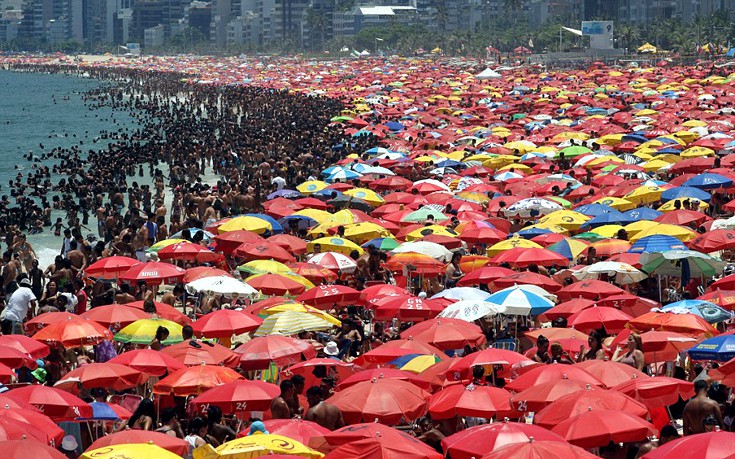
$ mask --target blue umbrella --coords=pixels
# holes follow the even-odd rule
[[[525,315],[529,314],[536,315],[544,312],[554,306],[553,302],[546,298],[524,289],[520,287],[516,286],[499,291],[487,297],[485,301],[503,306],[507,308],[508,314],[513,315]]]
[[[607,205],[602,204],[598,203],[593,203],[580,206],[574,209],[575,212],[581,213],[587,216],[594,217],[601,215],[605,213],[613,212],[617,210]]]
[[[721,322],[732,318],[732,313],[713,303],[701,300],[683,300],[677,302],[671,303],[663,307],[662,310],[671,312],[682,313],[689,313],[697,315],[701,317],[711,324]]]
[[[532,238],[540,235],[552,233],[554,231],[544,228],[528,228],[520,230],[516,233],[512,233],[508,235],[508,239],[514,236],[512,235],[517,235],[526,239],[532,239]]]
[[[608,212],[594,217],[581,225],[581,228],[587,229],[610,224],[626,224],[632,222],[631,218],[623,213],[614,209],[612,212]]]
[[[405,127],[404,125],[398,122],[392,121],[385,123],[386,127],[393,131],[400,131],[406,128]]]
[[[188,228],[190,237],[192,237],[196,234],[201,232],[203,236],[203,240],[208,244],[214,240],[215,235],[207,231],[200,228],[192,227],[193,228]],[[168,237],[173,238],[184,239],[183,234],[185,230],[182,230]]]
[[[635,242],[628,251],[628,253],[641,253],[664,252],[670,250],[687,250],[686,246],[679,240],[673,236],[663,235],[650,235],[642,238]]]
[[[673,154],[677,155],[681,153],[681,150],[677,149],[673,147],[667,147],[660,150],[658,150],[658,154]]]
[[[327,168],[322,171],[322,175],[327,176],[328,176],[334,173],[343,169],[341,166],[338,166],[334,165],[336,166],[331,166]]]
[[[287,189],[282,189],[269,194],[266,198],[270,200],[280,197],[287,199],[295,199],[303,197],[301,193],[295,190]]]
[[[444,167],[455,168],[459,166],[464,166],[465,164],[461,162],[449,159],[446,159],[436,164],[435,167],[440,168]]]
[[[320,199],[324,200],[333,199],[339,197],[343,195],[343,193],[337,190],[326,188],[311,194],[311,196]]]
[[[87,420],[110,420],[112,421],[121,419],[119,417],[107,403],[101,402],[92,402],[89,404],[92,408],[93,412],[93,416],[90,418],[80,418],[80,420],[86,419]]]
[[[295,224],[299,230],[306,229],[310,228],[318,224],[318,222],[306,216],[296,215],[292,215],[281,218],[277,221],[281,227],[290,226],[291,222],[296,222]]]
[[[631,141],[639,143],[644,143],[650,140],[643,135],[639,134],[626,134],[621,137],[622,142],[626,142]]]
[[[351,180],[356,179],[362,176],[362,175],[354,171],[340,168],[340,170],[333,171],[325,180],[330,183],[333,183],[338,180],[343,181],[347,181]]]
[[[686,186],[695,187],[701,189],[714,189],[722,187],[728,187],[732,185],[733,181],[727,177],[719,174],[711,173],[702,173],[685,181],[681,186]]]
[[[256,213],[249,213],[245,216],[257,217],[270,223],[272,227],[271,234],[279,234],[283,233],[283,227],[279,224],[277,220],[270,216],[264,214]]]
[[[642,207],[640,208],[632,209],[623,213],[627,216],[633,221],[648,220],[653,220],[663,213],[653,209]]]
[[[705,340],[693,347],[687,351],[692,360],[711,360],[725,362],[735,358],[735,335],[720,335],[715,337]]]
[[[711,195],[707,192],[697,188],[689,186],[684,186],[680,187],[672,188],[662,192],[661,199],[664,202],[676,199],[687,198],[692,198],[707,202],[711,199]]]

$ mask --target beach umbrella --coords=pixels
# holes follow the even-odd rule
[[[339,277],[336,273],[326,268],[306,262],[290,263],[288,266],[292,272],[299,276],[303,277],[316,284],[335,281]]]
[[[609,307],[600,307],[594,306],[576,313],[568,318],[569,325],[576,329],[587,332],[603,328],[609,333],[616,333],[621,331],[632,318],[632,317],[615,308]]]
[[[165,355],[187,366],[208,365],[220,365],[233,368],[237,366],[239,362],[239,356],[228,348],[219,344],[211,342],[195,340],[188,340],[176,344],[164,347],[160,352]]]
[[[553,364],[551,365],[543,365],[532,369],[524,373],[507,385],[508,390],[519,392],[543,383],[557,381],[563,379],[567,379],[594,386],[603,386],[602,382],[597,379],[582,369],[573,365]]]
[[[443,456],[439,453],[429,448],[420,447],[423,443],[417,440],[417,444],[412,443],[395,442],[379,437],[375,437],[355,441],[341,445],[326,455],[324,459],[351,459],[374,458],[395,458],[399,457],[407,459],[441,459]]]
[[[208,365],[199,365],[174,371],[154,385],[153,390],[153,394],[184,396],[199,394],[209,389],[243,378],[240,374],[229,368],[220,366]]]
[[[137,284],[140,281],[144,281],[148,285],[155,285],[176,283],[181,281],[185,273],[185,270],[169,263],[151,261],[136,265],[118,276],[119,280],[133,284]]]
[[[640,271],[625,263],[609,261],[602,261],[582,268],[573,272],[573,277],[580,280],[584,280],[595,279],[604,274],[610,277],[614,277],[616,283],[621,284],[629,284],[638,282],[648,277],[646,273]]]
[[[65,433],[58,425],[47,416],[34,409],[27,409],[12,407],[5,405],[0,410],[0,417],[27,424],[46,434],[44,436],[37,439],[45,444],[54,445],[60,445]]]
[[[570,260],[574,260],[583,254],[589,248],[589,244],[580,240],[568,239],[563,240],[545,247],[546,249],[559,254]]]
[[[169,371],[174,371],[185,368],[184,364],[164,353],[148,349],[138,349],[122,353],[107,362],[108,363],[125,365],[138,371],[160,377]]]
[[[575,364],[602,382],[606,388],[610,388],[636,378],[642,378],[646,376],[643,372],[639,371],[631,366],[618,362],[606,360],[591,359]]]
[[[678,379],[661,376],[644,378],[635,378],[613,387],[612,390],[620,392],[634,399],[639,401],[650,408],[664,407],[677,403],[680,397],[685,400],[691,398],[694,394],[693,383]]]
[[[93,413],[92,408],[86,403],[77,397],[65,391],[52,387],[40,385],[32,385],[14,389],[6,393],[8,397],[20,403],[26,403],[32,405],[38,409],[44,414],[54,420],[73,420],[79,417],[83,417],[87,418],[92,417]]]
[[[46,313],[43,313],[36,316],[27,321],[24,325],[25,330],[29,333],[35,333],[41,330],[45,327],[52,324],[61,323],[71,321],[79,321],[81,317],[69,312],[50,312]]]
[[[379,237],[370,240],[366,242],[361,245],[362,248],[367,249],[373,247],[379,250],[386,252],[390,251],[397,247],[401,243],[392,237]]]
[[[542,249],[541,245],[529,240],[519,237],[514,236],[507,239],[507,240],[499,242],[491,246],[487,250],[487,256],[493,256],[501,254],[511,249],[518,248],[523,248],[528,249],[533,248]]]
[[[265,309],[261,311],[267,315],[272,315],[287,311],[291,311],[311,314],[319,318],[332,324],[332,325],[341,326],[341,321],[340,321],[331,315],[321,310],[303,303],[294,302],[292,303],[285,303]]]
[[[450,262],[453,253],[440,244],[423,241],[415,241],[413,242],[406,242],[401,244],[390,252],[394,254],[401,253],[417,253],[429,256],[441,262]]]
[[[420,340],[431,344],[442,350],[463,348],[466,344],[475,348],[485,342],[485,337],[480,327],[476,325],[462,320],[442,318],[437,318],[418,323],[401,332],[401,337],[405,339],[411,338]]]
[[[158,459],[181,459],[181,456],[173,453],[153,443],[137,443],[135,444],[119,444],[108,446],[93,450],[89,449],[80,456],[80,459],[114,459],[122,457],[129,459],[145,459],[155,457]]]
[[[30,442],[41,442],[42,444],[53,445],[56,441],[40,428],[40,426],[27,423],[17,418],[13,418],[6,416],[0,416],[0,442],[15,440],[26,440]]]
[[[701,173],[685,181],[681,186],[692,187],[705,190],[706,189],[726,188],[731,186],[733,184],[733,180],[720,174],[710,173]]]
[[[516,286],[495,293],[487,297],[485,301],[499,305],[504,309],[504,314],[517,315],[539,314],[553,307],[554,303],[545,297],[539,295],[521,287]]]
[[[93,410],[93,417],[88,420],[102,421],[108,421],[127,420],[131,417],[133,413],[117,404],[110,404],[102,402],[91,402],[90,405]],[[81,418],[78,420],[87,420]]]
[[[466,274],[456,283],[461,287],[467,286],[488,285],[507,276],[515,274],[515,271],[508,268],[485,266],[478,269],[476,269]]]
[[[710,302],[699,300],[682,300],[663,306],[662,310],[667,312],[682,313],[688,313],[697,315],[705,319],[707,322],[712,324],[728,320],[732,318],[732,313]]]
[[[318,180],[307,181],[300,184],[295,188],[302,194],[309,195],[322,190],[328,186],[328,183]]]
[[[84,271],[85,275],[91,277],[98,277],[108,279],[114,279],[118,277],[118,275],[127,271],[134,266],[141,263],[140,261],[129,257],[119,256],[113,256],[100,259],[86,268]]]
[[[658,223],[654,226],[651,226],[629,237],[630,241],[634,242],[644,237],[654,235],[666,235],[674,237],[683,242],[688,242],[696,238],[697,234],[691,230],[681,226]]]
[[[481,457],[481,459],[531,459],[551,457],[562,457],[570,459],[591,459],[598,457],[581,448],[565,442],[553,441],[536,441],[532,437],[529,441],[525,441],[514,444],[507,445]]]
[[[113,336],[115,340],[124,343],[143,344],[148,345],[155,339],[158,328],[163,327],[169,331],[169,335],[166,339],[162,341],[162,344],[167,345],[178,343],[183,341],[182,332],[182,326],[174,322],[164,319],[155,319],[141,319],[123,328]]]
[[[515,447],[522,442],[530,441],[537,442],[558,442],[562,444],[567,443],[562,437],[546,429],[530,424],[502,421],[489,424],[474,426],[461,431],[442,439],[442,446],[447,455],[454,459],[468,459],[480,457],[484,454],[489,454],[506,446],[511,446]],[[552,457],[568,457],[566,456],[548,456]]]
[[[607,282],[596,280],[583,280],[566,286],[556,293],[561,299],[584,298],[594,300],[611,296],[626,293],[622,289]]]
[[[220,253],[213,252],[203,246],[189,242],[179,242],[179,243],[168,245],[157,252],[158,258],[162,260],[172,259],[176,260],[195,261],[201,263],[215,263],[224,261],[224,256]]]
[[[37,368],[36,359],[32,358],[28,353],[24,353],[14,348],[8,347],[0,347],[0,364],[4,365],[12,369],[17,369],[22,367],[26,367],[33,370]]]
[[[353,423],[378,420],[376,421],[387,424],[397,424],[403,421],[412,421],[426,413],[429,394],[411,383],[405,381],[389,379],[376,379],[355,384],[336,393],[327,401],[341,410],[346,423]]]
[[[270,221],[260,217],[246,215],[242,215],[233,218],[218,227],[217,232],[221,234],[231,231],[246,230],[258,234],[262,234],[273,231],[274,228]]]
[[[708,253],[734,248],[735,248],[735,230],[725,229],[716,229],[704,233],[693,240],[689,242],[689,247],[693,250],[701,252]]]
[[[181,311],[166,303],[154,302],[156,309],[155,315],[160,318],[172,321],[182,326],[193,324],[190,318],[185,315]],[[123,306],[137,309],[143,311],[145,308],[145,301],[134,301],[136,302],[126,303]]]
[[[726,362],[735,357],[735,335],[720,335],[705,340],[691,347],[687,352],[692,360],[701,360]]]
[[[447,306],[446,308],[437,315],[441,318],[455,319],[467,322],[473,322],[481,318],[489,316],[494,316],[505,313],[506,308],[500,305],[486,301],[480,300],[461,300]]]
[[[295,335],[304,331],[329,330],[335,325],[315,315],[303,312],[295,311],[285,311],[267,316],[255,332],[253,336],[261,337],[273,334],[287,335]]]
[[[400,320],[415,321],[423,320],[434,317],[444,309],[444,303],[439,300],[424,299],[407,295],[400,295],[398,296],[387,296],[376,300],[372,305],[374,309],[374,315],[377,320],[389,320],[397,316]]]
[[[673,250],[686,250],[687,248],[680,240],[672,236],[660,235],[653,235],[641,238],[634,242],[628,252],[633,253],[650,253],[663,252]]]
[[[642,269],[651,274],[656,274],[681,277],[687,281],[691,278],[703,276],[708,277],[712,277],[724,271],[725,263],[719,259],[693,250],[668,250],[663,252],[653,253],[644,253],[641,257]]]
[[[98,323],[112,329],[117,330],[130,324],[138,320],[143,319],[150,318],[150,314],[143,312],[143,311],[121,305],[112,304],[108,305],[100,306],[90,309],[79,316]]]
[[[387,342],[380,346],[365,353],[362,357],[366,362],[378,364],[385,364],[399,357],[410,354],[427,355],[434,355],[443,360],[449,357],[446,354],[434,346],[419,340],[411,339],[401,339]]]
[[[192,327],[196,336],[210,338],[228,338],[235,334],[247,333],[256,329],[261,325],[262,321],[260,318],[241,311],[224,309],[216,311],[210,312],[197,320]]]
[[[696,298],[696,299],[710,302],[715,304],[728,310],[732,310],[735,303],[735,291],[731,290],[725,290],[715,289]]]
[[[735,433],[716,430],[716,431],[697,434],[678,438],[656,448],[643,456],[646,459],[711,459],[722,458],[729,459],[733,457],[733,451],[735,451]]]
[[[268,242],[277,245],[298,256],[305,254],[307,245],[306,241],[294,236],[285,234],[276,234],[268,238]]]
[[[194,398],[191,402],[196,409],[203,413],[211,406],[218,406],[222,412],[228,414],[245,411],[267,411],[270,407],[273,399],[281,393],[277,385],[261,381],[253,380],[238,379],[209,389]]]
[[[569,265],[569,260],[565,257],[559,254],[549,250],[541,248],[525,248],[517,247],[508,250],[496,255],[492,259],[492,263],[499,264],[507,263],[514,267],[526,267],[532,264],[543,266],[550,266],[554,265],[565,266]]]
[[[257,290],[245,283],[230,276],[215,276],[200,278],[187,284],[186,287],[190,293],[203,293],[211,295],[224,295],[230,297],[236,295],[251,296],[257,294]]]
[[[232,254],[237,257],[241,257],[247,260],[275,260],[281,262],[290,262],[295,261],[295,256],[286,249],[270,241],[270,238],[262,242],[244,243],[233,250]]]
[[[347,255],[337,252],[328,252],[317,253],[307,260],[307,263],[330,270],[336,273],[353,273],[357,268],[357,262]]]
[[[32,359],[45,358],[50,352],[49,346],[24,335],[15,335],[4,335],[0,336],[0,347],[7,348],[12,348],[29,355]]]
[[[309,446],[324,453],[328,453],[343,445],[352,444],[361,440],[375,438],[382,439],[392,444],[397,444],[403,447],[423,451],[427,454],[435,453],[440,456],[441,455],[424,443],[409,434],[377,422],[372,422],[354,424],[337,429],[320,437],[315,437],[310,440]]]
[[[159,432],[134,429],[128,429],[106,435],[94,441],[88,448],[89,451],[98,450],[115,445],[146,444],[154,444],[165,450],[177,455],[183,456],[189,453],[190,445],[184,440]]]
[[[527,271],[522,272],[518,272],[498,279],[492,282],[493,290],[504,289],[520,285],[532,285],[541,288],[546,291],[551,292],[558,292],[563,287],[558,283],[549,277],[540,274]]]
[[[623,411],[603,410],[591,409],[578,415],[566,419],[555,426],[551,430],[565,438],[571,444],[584,448],[591,448],[605,446],[610,442],[623,443],[641,441],[655,434],[655,427],[650,423],[639,417]]]
[[[700,316],[692,314],[678,314],[667,312],[657,312],[653,311],[635,318],[629,322],[628,327],[634,330],[642,332],[651,330],[677,332],[694,337],[710,337],[719,334],[716,330]]]
[[[219,234],[215,238],[216,250],[225,254],[225,255],[229,255],[238,247],[247,243],[256,243],[264,241],[263,237],[259,235],[246,230],[237,230]]]
[[[321,285],[308,290],[297,297],[296,301],[300,302],[324,309],[330,308],[335,304],[339,305],[354,304],[360,300],[360,292],[350,287],[339,285]]]
[[[476,386],[471,384],[467,386],[457,385],[448,387],[430,397],[428,410],[433,419],[446,419],[458,416],[467,416],[485,418],[508,415],[512,412],[510,401],[511,394],[503,389],[487,386]]]
[[[359,371],[347,377],[338,383],[338,389],[341,390],[359,383],[376,379],[392,379],[406,381],[410,382],[418,387],[428,391],[430,388],[430,383],[416,374],[407,370],[403,370],[389,367],[381,367],[379,368]],[[415,358],[415,355],[411,354],[394,360],[387,364],[391,365],[401,366],[397,362],[406,358]]]
[[[76,368],[65,375],[58,381],[53,386],[65,390],[74,389],[78,383],[86,389],[95,388],[110,388],[120,391],[138,386],[142,378],[141,372],[121,364],[105,362],[106,363],[93,363]]]
[[[296,281],[291,278],[276,274],[261,274],[248,277],[245,282],[257,290],[266,295],[297,295],[305,291],[306,287],[302,284]]]
[[[314,246],[320,244],[323,251],[334,252],[349,256],[354,251],[361,255],[365,252],[360,246],[347,239],[339,237],[322,237],[309,242],[307,245],[307,252],[314,252]]]
[[[321,437],[331,432],[330,430],[323,427],[315,422],[294,418],[296,419],[276,419],[268,420],[264,422],[267,431],[271,434],[283,436],[299,442],[306,445],[313,437]],[[238,437],[245,437],[250,431],[244,428],[238,435]]]
[[[113,336],[111,332],[103,326],[93,321],[82,318],[77,318],[55,323],[47,326],[32,336],[34,340],[50,345],[55,345],[60,344],[66,348],[79,347],[89,345],[95,345],[105,340],[111,340]]]
[[[268,368],[272,362],[281,367],[296,363],[302,361],[302,355],[307,359],[315,357],[316,351],[309,342],[284,336],[272,335],[252,339],[238,347],[233,351],[240,356],[240,366],[245,369],[264,369]]]
[[[470,354],[461,358],[454,366],[454,370],[469,376],[469,372],[473,366],[479,366],[500,365],[509,366],[523,366],[533,361],[519,353],[503,349],[488,348],[483,350]]]

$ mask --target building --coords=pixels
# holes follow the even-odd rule
[[[166,37],[166,32],[165,28],[163,24],[159,24],[155,26],[145,29],[144,34],[144,47],[147,48],[155,47],[159,47],[163,45]]]
[[[532,0],[528,6],[528,15],[529,27],[532,29],[539,28],[549,21],[555,18],[561,18],[569,24],[577,24],[583,20],[583,4],[582,0]]]
[[[211,2],[193,1],[188,7],[186,15],[188,19],[188,26],[200,32],[205,37],[209,38],[211,34],[211,27],[212,15]]]

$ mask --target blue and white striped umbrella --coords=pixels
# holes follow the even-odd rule
[[[335,171],[326,178],[325,181],[331,183],[335,182],[336,180],[345,181],[352,180],[358,178],[362,176],[362,174],[350,170],[344,169],[339,170]]]
[[[538,315],[553,307],[554,303],[550,300],[544,297],[525,289],[516,286],[495,293],[486,298],[485,301],[503,306],[506,314],[515,315]]]

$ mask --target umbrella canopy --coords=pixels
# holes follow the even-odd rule
[[[107,362],[103,363],[93,363],[79,367],[63,376],[54,386],[66,390],[72,389],[78,384],[87,389],[94,388],[110,388],[120,391],[138,386],[141,381],[141,372],[121,364]]]
[[[514,445],[531,440],[541,442],[548,441],[566,443],[562,437],[546,429],[530,424],[505,421],[471,427],[444,438],[442,442],[442,446],[447,455],[455,459],[468,459],[480,457],[484,454],[488,454],[509,445]]]
[[[553,307],[554,303],[550,300],[544,297],[531,292],[531,291],[516,286],[498,292],[487,297],[485,301],[498,305],[504,308],[503,314],[518,315],[540,314]]]
[[[650,274],[655,274],[680,277],[687,280],[693,277],[712,277],[722,273],[725,263],[721,260],[705,254],[691,250],[669,250],[664,252],[652,253],[644,253],[641,257],[640,261],[643,266],[642,270]]]
[[[354,304],[360,300],[360,292],[350,287],[341,285],[321,285],[308,290],[297,297],[296,301],[324,309],[331,308],[334,304],[341,305]]]
[[[91,320],[80,318],[77,318],[51,324],[44,328],[31,337],[37,341],[52,345],[59,344],[68,348],[99,344],[102,340],[112,340],[112,333],[105,327]]]
[[[262,337],[274,334],[287,335],[295,335],[304,331],[329,330],[335,325],[316,315],[298,311],[285,311],[269,315],[262,323],[255,332],[253,336]]]
[[[303,444],[308,445],[311,439],[315,437],[321,437],[331,432],[330,430],[323,427],[315,422],[302,420],[297,418],[295,419],[276,419],[268,420],[264,422],[267,431],[272,434],[284,436],[297,441]],[[246,436],[249,431],[243,430],[237,436]]]
[[[393,444],[399,444],[403,447],[422,450],[429,454],[436,451],[416,438],[404,432],[377,422],[371,422],[348,425],[319,437],[315,437],[309,442],[309,446],[324,453],[328,453],[334,450],[341,445],[352,444],[360,440],[376,438],[381,439]]]
[[[675,313],[694,314],[706,320],[707,322],[712,324],[728,320],[732,318],[732,312],[706,301],[700,300],[683,300],[665,305],[661,310]]]
[[[140,264],[141,262],[133,258],[121,256],[112,256],[100,259],[86,268],[84,271],[85,275],[92,277],[98,277],[108,279],[114,279],[134,266]]]
[[[181,456],[188,454],[190,447],[187,441],[160,432],[132,429],[128,429],[103,436],[93,442],[88,449],[89,451],[98,450],[115,445],[146,444],[152,443],[171,453]]]
[[[562,379],[568,379],[595,386],[603,386],[602,382],[597,379],[579,367],[559,364],[541,366],[532,369],[524,373],[507,385],[508,389],[518,392],[542,383],[552,381],[556,381]]]
[[[230,297],[237,295],[251,296],[257,294],[257,290],[247,284],[240,281],[230,276],[218,276],[214,277],[202,277],[185,285],[187,289],[190,293],[204,293],[218,295],[224,295]]]
[[[368,381],[375,379],[393,379],[407,381],[423,389],[428,391],[430,387],[429,382],[421,378],[417,375],[411,372],[389,367],[382,367],[371,370],[364,370],[347,377],[339,382],[338,387],[341,390],[361,382]],[[408,355],[408,357],[413,357],[413,355]]]
[[[601,307],[593,306],[574,314],[568,319],[568,323],[574,328],[586,332],[603,328],[609,333],[616,333],[622,330],[632,317],[615,308],[609,307]]]
[[[480,327],[462,320],[445,318],[438,318],[429,320],[416,324],[401,332],[401,337],[405,339],[412,338],[417,339],[431,344],[442,350],[463,348],[466,345],[476,347],[484,343],[486,339]]]
[[[735,335],[720,335],[705,340],[691,347],[687,352],[692,360],[708,360],[724,362],[728,361],[735,357]]]
[[[119,354],[118,356],[108,361],[108,363],[124,365],[133,369],[159,377],[170,371],[175,371],[185,368],[184,364],[164,353],[148,349],[138,349]]]
[[[593,459],[599,457],[579,447],[564,442],[552,441],[536,441],[534,438],[527,442],[520,442],[517,444],[510,444],[494,451],[481,457],[481,459],[526,459],[549,458],[558,457],[568,459]]]
[[[642,456],[646,459],[711,459],[720,458],[731,459],[735,450],[735,433],[722,431],[715,431],[682,437],[671,441]]]
[[[56,449],[52,447],[37,441],[29,441],[25,438],[20,440],[5,440],[1,442],[3,449],[4,456],[8,459],[26,459],[31,457],[35,459],[67,459],[67,456],[63,454]]]
[[[35,410],[16,408],[12,408],[6,405],[0,409],[0,417],[26,424],[31,426],[30,430],[34,428],[39,430],[45,434],[41,438],[35,437],[36,431],[30,432],[33,437],[46,444],[53,445],[60,445],[65,433],[58,425],[47,416]]]
[[[223,412],[228,414],[245,411],[266,411],[270,408],[272,400],[280,394],[280,390],[278,386],[265,382],[240,379],[209,389],[196,397],[191,401],[197,409],[204,413],[209,406],[218,406]]]
[[[486,386],[477,386],[470,384],[469,386],[455,385],[438,392],[429,398],[429,413],[433,419],[446,419],[458,416],[465,416],[487,418],[509,415],[512,411],[510,401],[511,394],[507,390]]]
[[[516,247],[503,252],[493,257],[491,262],[497,264],[507,263],[514,267],[526,267],[532,264],[543,266],[553,266],[551,265],[566,266],[569,264],[569,260],[564,256],[550,250],[539,248],[528,248]]]
[[[239,362],[239,356],[228,348],[219,344],[205,341],[189,340],[180,343],[164,347],[160,352],[187,366],[210,365],[221,365],[233,368],[237,366]]]
[[[46,386],[38,385],[32,385],[14,389],[6,394],[7,396],[19,402],[31,404],[40,410],[45,415],[55,420],[73,420],[79,417],[83,417],[87,418],[92,417],[93,413],[92,408],[86,403],[77,397],[69,393],[62,390]]]
[[[267,369],[272,361],[279,366],[284,366],[302,361],[302,355],[308,359],[316,356],[316,350],[309,342],[283,336],[276,335],[272,335],[253,339],[236,348],[234,352],[240,355],[240,365],[245,369]]]
[[[412,421],[426,413],[429,393],[406,381],[387,379],[378,379],[359,383],[344,389],[329,398],[327,401],[341,410],[346,423],[354,423],[378,420],[377,421],[388,425],[397,424],[403,421]]]
[[[159,327],[163,327],[167,329],[169,333],[168,337],[161,342],[165,345],[178,343],[183,341],[182,332],[182,326],[174,322],[164,319],[141,319],[121,329],[121,330],[114,335],[114,339],[124,343],[145,344],[149,344],[155,339]]]
[[[562,436],[571,444],[584,448],[591,448],[604,446],[611,442],[622,443],[640,441],[644,440],[648,437],[654,435],[656,431],[653,425],[639,417],[622,411],[590,409],[580,414],[566,419],[552,428],[552,431]]]
[[[196,336],[210,338],[228,338],[235,334],[239,334],[248,332],[257,329],[262,323],[261,319],[246,312],[226,309],[222,309],[205,315],[195,322],[192,327]]]
[[[133,284],[137,284],[140,281],[144,281],[148,285],[172,284],[181,281],[186,272],[185,270],[169,263],[150,261],[152,262],[142,263],[135,265],[125,272],[117,277],[119,280]]]
[[[158,459],[180,459],[180,456],[152,443],[138,443],[134,444],[119,444],[107,446],[97,449],[89,449],[80,456],[80,459],[114,459],[122,457],[130,459],[145,459],[155,457]]]
[[[200,457],[216,459],[238,459],[246,457],[257,457],[278,454],[314,459],[321,459],[323,454],[307,447],[301,443],[285,436],[272,434],[257,434],[243,437],[230,441],[221,445],[215,449],[210,445],[206,445],[200,448],[199,451],[205,450]]]
[[[266,295],[297,295],[305,291],[306,287],[298,282],[290,278],[275,274],[263,274],[249,277],[245,280],[249,285],[262,293]]]
[[[676,332],[696,337],[704,336],[709,337],[716,335],[718,332],[700,316],[692,314],[678,314],[667,312],[649,312],[633,319],[629,322],[628,327],[637,331],[647,331],[651,330]]]
[[[202,365],[175,371],[164,378],[154,385],[153,390],[154,394],[184,396],[195,394],[200,394],[207,390],[242,378],[242,376],[229,368],[219,366],[207,365]]]
[[[662,376],[658,376],[651,378],[633,379],[612,388],[614,390],[623,393],[641,402],[645,405],[650,408],[662,407],[671,405],[677,402],[680,397],[685,400],[691,398],[694,394],[693,384],[689,382]]]
[[[387,459],[391,458],[420,459],[440,459],[444,456],[435,451],[422,448],[412,443],[396,442],[392,442],[380,437],[359,440],[340,446],[325,456],[325,459],[349,459],[378,458]]]
[[[14,334],[15,335],[4,335],[0,336],[0,347],[6,348],[12,348],[29,355],[33,359],[45,358],[50,352],[49,346],[26,336]]]
[[[639,371],[631,366],[619,362],[604,360],[592,359],[594,360],[588,360],[575,364],[602,382],[604,386],[610,388],[628,381],[632,379],[646,377],[645,373]]]
[[[118,330],[138,320],[149,318],[151,315],[140,310],[114,304],[112,305],[99,306],[82,313],[81,317],[91,320],[114,330]]]

